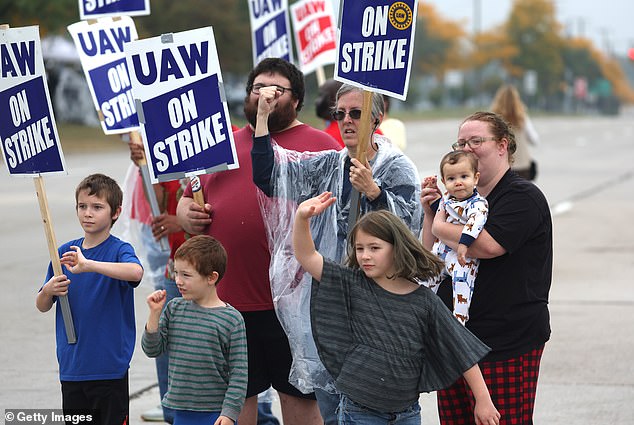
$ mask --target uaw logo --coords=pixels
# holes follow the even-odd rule
[[[402,2],[395,2],[390,6],[388,15],[390,22],[395,29],[401,30],[405,30],[410,27],[413,21],[413,16],[411,8],[406,3]]]

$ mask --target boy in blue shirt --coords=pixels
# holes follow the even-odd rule
[[[84,237],[69,242],[59,247],[60,261],[67,273],[55,277],[50,263],[46,279],[36,298],[36,307],[43,312],[49,311],[60,296],[67,295],[72,312],[77,339],[76,344],[68,344],[60,304],[56,308],[56,342],[62,392],[62,406],[65,413],[75,411],[91,412],[99,417],[102,424],[112,425],[128,423],[129,407],[128,370],[135,343],[134,289],[139,283],[143,275],[143,269],[131,245],[111,235],[110,230],[120,213],[123,195],[121,189],[113,179],[102,174],[94,174],[85,178],[78,186],[75,193],[77,215],[84,232]]]

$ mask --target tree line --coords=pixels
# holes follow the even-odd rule
[[[588,39],[563,36],[562,25],[556,20],[555,0],[514,0],[511,11],[506,21],[498,27],[475,34],[465,32],[465,22],[450,20],[440,15],[432,5],[423,1],[419,2],[412,71],[412,83],[422,78],[434,78],[441,88],[448,71],[457,70],[474,73],[477,77],[474,84],[463,84],[463,96],[467,97],[476,91],[491,93],[503,82],[521,82],[526,72],[533,72],[537,77],[536,96],[546,99],[560,96],[571,87],[575,79],[583,77],[591,88],[607,80],[614,94],[623,102],[634,102],[634,92],[617,60],[603,53]],[[252,68],[251,37],[247,0],[151,0],[152,15],[134,18],[140,38],[144,38],[206,26],[213,26],[223,74],[244,75]],[[77,0],[13,0],[0,6],[0,21],[8,23],[12,26],[39,25],[42,38],[48,34],[66,34],[66,26],[79,20]],[[501,72],[486,73],[486,68],[492,68]],[[289,0],[290,5],[297,0]]]

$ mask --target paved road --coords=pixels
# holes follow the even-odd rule
[[[554,274],[551,295],[552,339],[545,348],[536,404],[535,422],[539,424],[631,424],[634,417],[634,367],[630,357],[634,346],[634,326],[629,318],[634,312],[634,280],[624,272],[634,265],[634,229],[628,222],[622,223],[618,219],[632,217],[634,210],[634,193],[630,188],[634,182],[634,111],[628,110],[619,118],[536,118],[535,123],[543,143],[535,153],[540,165],[540,175],[537,182],[548,198],[553,211],[554,235]],[[457,122],[448,121],[408,127],[411,144],[408,152],[424,175],[429,166],[428,155],[438,159],[450,144],[414,143],[414,134],[422,141],[445,139],[448,126],[454,139],[457,132]],[[425,415],[423,424],[438,424],[433,396],[423,396]]]
[[[555,246],[554,280],[551,293],[552,337],[545,350],[536,406],[536,422],[546,424],[631,424],[634,413],[634,364],[630,359],[634,349],[634,287],[628,271],[634,264],[634,230],[630,223],[634,214],[634,195],[631,187],[634,182],[634,111],[630,110],[618,117],[581,117],[575,118],[541,117],[534,120],[543,144],[536,152],[540,167],[539,185],[550,201],[554,216]],[[34,298],[44,276],[48,255],[32,179],[8,178],[4,165],[0,165],[0,264],[4,273],[0,288],[4,296],[0,298],[0,371],[0,408],[57,408],[61,403],[55,356],[52,313],[42,314],[34,308]],[[69,176],[45,177],[47,194],[58,244],[77,236],[81,230],[74,215],[74,187],[87,174],[99,171],[123,181],[128,164],[126,147],[121,145],[107,153],[66,155]],[[437,162],[456,136],[458,120],[408,123],[408,152],[423,175],[437,173]],[[130,372],[131,406],[131,424],[140,424],[139,413],[158,403],[153,362],[138,349],[133,358]],[[435,400],[433,394],[422,396],[425,424],[436,424]],[[142,328],[147,310],[143,299],[150,289],[142,285],[137,292],[137,328]]]

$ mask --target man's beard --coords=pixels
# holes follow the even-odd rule
[[[283,103],[278,103],[275,109],[270,114],[268,120],[268,127],[270,132],[275,133],[283,130],[289,126],[297,117],[297,113],[292,103],[288,102]],[[258,103],[258,99],[256,97],[252,102],[250,96],[246,96],[244,104],[244,113],[247,120],[254,128],[256,127]]]

